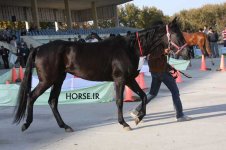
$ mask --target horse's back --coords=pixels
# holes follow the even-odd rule
[[[190,46],[199,45],[199,43],[203,43],[205,41],[206,37],[205,33],[201,32],[190,33],[184,32],[183,31],[183,35],[187,44]]]

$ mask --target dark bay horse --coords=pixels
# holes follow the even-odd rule
[[[207,53],[211,58],[212,65],[214,65],[214,63],[212,57],[212,50],[211,50],[209,42],[206,34],[201,32],[190,33],[184,32],[183,31],[183,35],[188,46],[198,46],[200,49],[203,55],[206,56]]]
[[[138,124],[146,114],[146,105],[145,103],[147,99],[146,95],[138,85],[135,79],[139,75],[138,65],[140,56],[145,56],[159,47],[168,48],[170,44],[167,36],[166,25],[158,25],[142,31],[132,34],[130,38],[120,36],[104,40],[100,42],[92,43],[83,43],[63,41],[54,41],[36,48],[31,51],[27,62],[25,74],[18,93],[18,103],[15,109],[16,113],[14,119],[14,123],[19,123],[25,116],[26,109],[27,111],[26,121],[22,127],[22,131],[24,131],[29,127],[33,120],[33,107],[34,103],[39,96],[45,92],[48,88],[52,87],[48,102],[60,128],[64,128],[66,132],[72,132],[73,130],[71,127],[64,123],[58,111],[58,98],[61,91],[61,87],[66,76],[66,72],[81,78],[93,81],[115,81],[116,98],[116,102],[118,109],[118,121],[125,129],[130,130],[130,126],[125,121],[123,117],[123,94],[125,86],[126,85],[137,94],[139,95],[142,101],[142,109],[139,113],[137,118],[134,123]],[[175,19],[167,25],[170,33],[170,39],[179,46],[185,45],[185,41]],[[32,67],[36,68],[39,81],[38,85],[31,92]]]

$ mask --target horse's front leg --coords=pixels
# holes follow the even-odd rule
[[[137,94],[139,95],[142,101],[141,106],[142,104],[142,108],[138,114],[138,118],[135,119],[136,126],[140,121],[141,121],[146,114],[146,105],[147,97],[143,90],[142,90],[138,84],[135,79],[131,79],[127,81],[126,86],[127,84],[129,88]]]
[[[128,131],[131,130],[130,126],[126,123],[123,117],[123,96],[125,87],[125,83],[121,81],[115,81],[116,95],[116,103],[118,110],[118,121],[122,126],[123,124],[123,128]]]

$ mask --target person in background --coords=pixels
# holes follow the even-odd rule
[[[25,46],[27,47],[26,41],[25,43],[23,38],[22,37],[19,43],[18,42],[18,47]]]
[[[2,46],[1,45],[0,51],[0,55],[2,55],[2,59],[4,64],[4,68],[7,69],[9,69],[9,58],[8,60],[9,56],[9,50],[5,48]]]
[[[17,55],[17,59],[15,63],[15,64],[19,63],[20,66],[23,66],[24,64],[23,58],[20,48],[17,49],[16,57]]]
[[[24,28],[22,28],[21,31],[21,36],[26,36],[27,34],[27,30]]]
[[[82,43],[86,43],[86,41],[80,36],[82,35],[78,35],[78,42]]]
[[[225,27],[223,31],[222,30],[222,34],[224,45],[225,48],[226,46],[226,24]]]
[[[200,27],[198,32],[203,32],[203,29],[201,28]]]
[[[208,35],[208,39],[210,43],[211,48],[213,53],[213,56],[214,58],[219,57],[218,44],[217,43],[218,39],[218,35],[217,32],[214,31],[212,27],[210,27],[209,30]]]
[[[10,44],[16,48],[17,48],[17,44],[16,37],[14,34],[12,37],[12,41],[11,39]]]
[[[7,27],[3,32],[4,36],[5,34],[5,38],[8,44],[9,43],[10,43],[11,38],[12,40],[11,30]]]
[[[116,37],[116,35],[111,33],[109,36],[110,37]]]
[[[126,37],[130,37],[131,35],[131,31],[127,31]]]
[[[203,34],[204,32],[207,36],[208,32],[208,29],[206,25],[205,25],[203,30]]]
[[[28,45],[22,44],[20,48],[20,54],[22,61],[21,59],[21,63],[22,67],[25,67],[29,53],[29,50],[27,46]]]

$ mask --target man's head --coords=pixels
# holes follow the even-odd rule
[[[209,31],[213,32],[213,28],[211,27],[210,26]]]
[[[127,31],[127,36],[130,36],[131,35],[131,31]]]
[[[202,32],[204,30],[201,28],[199,28],[199,32]]]

